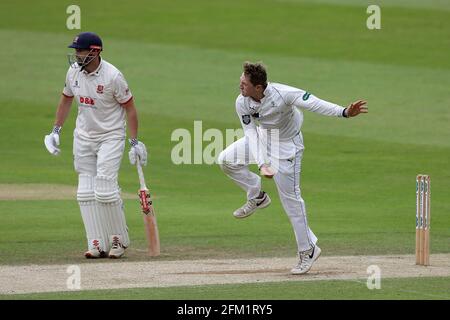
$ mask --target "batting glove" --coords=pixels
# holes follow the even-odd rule
[[[136,165],[136,160],[139,159],[139,161],[142,166],[146,166],[147,162],[147,152],[145,144],[141,142],[136,139],[130,139],[129,141],[131,145],[131,148],[129,152],[129,158],[131,165]]]
[[[53,130],[52,131],[49,135],[46,135],[44,139],[44,143],[49,153],[56,156],[60,153],[60,149],[58,148],[60,143],[60,138],[59,136],[62,128],[59,126],[54,126]]]

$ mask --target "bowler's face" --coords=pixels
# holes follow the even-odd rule
[[[240,92],[242,95],[242,96],[246,97],[250,96],[250,97],[254,96],[256,92],[256,88],[250,81],[247,76],[246,77],[244,73],[243,72],[240,78]]]

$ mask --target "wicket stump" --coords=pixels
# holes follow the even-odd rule
[[[430,227],[430,197],[431,193],[430,182],[430,177],[427,175],[419,174],[416,178],[416,252],[416,265],[430,265],[429,259],[430,235],[429,237]]]

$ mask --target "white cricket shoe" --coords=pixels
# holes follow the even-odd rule
[[[125,252],[125,248],[122,243],[121,239],[119,235],[114,235],[110,238],[112,238],[111,248],[109,252],[109,258],[116,259],[120,258],[124,253]]]
[[[267,193],[266,192],[262,192],[262,196],[258,198],[248,200],[247,203],[233,213],[234,217],[239,219],[247,217],[254,213],[257,209],[261,209],[266,207],[270,205],[271,201],[271,200]]]
[[[108,256],[107,255],[106,252],[103,251],[100,246],[101,240],[96,239],[92,239],[88,251],[85,252],[84,256],[88,259],[104,258]]]
[[[292,269],[291,270],[291,274],[295,275],[307,273],[311,268],[313,264],[319,257],[321,253],[321,250],[316,244],[312,249],[302,252],[299,253],[299,261],[297,265]]]

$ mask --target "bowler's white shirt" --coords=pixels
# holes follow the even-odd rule
[[[115,138],[124,139],[126,135],[126,112],[121,105],[126,103],[132,99],[132,94],[124,77],[118,69],[106,61],[101,59],[99,66],[95,71],[88,73],[76,65],[70,67],[67,73],[63,94],[68,97],[74,97],[78,105],[78,114],[76,122],[76,126],[74,134],[83,139],[87,140],[96,141],[104,139]]]
[[[268,83],[264,93],[264,98],[257,102],[250,97],[246,97],[239,95],[236,100],[236,110],[239,117],[246,136],[248,137],[250,151],[259,166],[269,162],[268,156],[274,156],[279,159],[289,159],[295,156],[296,151],[304,148],[303,143],[303,139],[300,131],[303,121],[303,115],[302,110],[307,110],[329,116],[343,117],[344,107],[322,100],[311,94],[301,89],[277,83]],[[270,150],[277,150],[272,154],[267,155],[267,148],[256,148],[259,140],[267,147],[268,136],[272,136]]]

